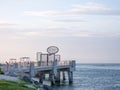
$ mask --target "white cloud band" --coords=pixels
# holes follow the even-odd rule
[[[54,16],[59,15],[63,16],[67,15],[65,16],[76,15],[83,15],[81,14],[90,15],[120,15],[120,10],[118,9],[113,9],[104,5],[96,3],[84,3],[86,4],[75,5],[70,9],[66,11],[55,11],[51,10],[47,11],[26,11],[25,10],[24,15],[35,16]]]

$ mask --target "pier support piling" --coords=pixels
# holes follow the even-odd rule
[[[69,84],[72,84],[73,82],[73,72],[69,71],[68,72]]]
[[[51,71],[50,76],[51,85],[55,85],[55,77],[53,73]]]
[[[43,82],[43,80],[44,76],[42,72],[39,72],[39,83],[42,84]]]
[[[30,64],[30,78],[34,77],[35,76],[34,63],[32,61]]]
[[[58,71],[57,74],[56,80],[54,80],[58,83],[60,83],[60,71]]]
[[[63,78],[63,82],[64,81],[66,80],[65,75],[65,71],[62,72],[63,76],[62,74]]]

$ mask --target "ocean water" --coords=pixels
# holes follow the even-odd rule
[[[78,64],[76,67],[76,71],[74,73],[74,81],[72,85],[70,85],[68,84],[68,80],[65,80],[67,81],[61,84],[63,85],[58,85],[53,87],[52,86],[53,90],[120,90],[120,64]]]

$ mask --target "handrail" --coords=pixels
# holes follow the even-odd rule
[[[53,65],[53,61],[48,61],[50,62],[41,61],[43,62],[17,62],[8,66],[7,65],[5,66],[9,69],[14,69],[18,70],[16,69],[20,70],[30,68],[30,64],[33,63],[34,63],[34,66],[35,68],[40,67],[52,67]],[[61,66],[70,65],[70,61],[66,60],[62,61],[57,61],[57,65],[55,66]]]

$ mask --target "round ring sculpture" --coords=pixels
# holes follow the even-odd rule
[[[50,54],[53,54],[58,53],[59,49],[59,48],[55,46],[51,46],[47,48],[47,52]]]

